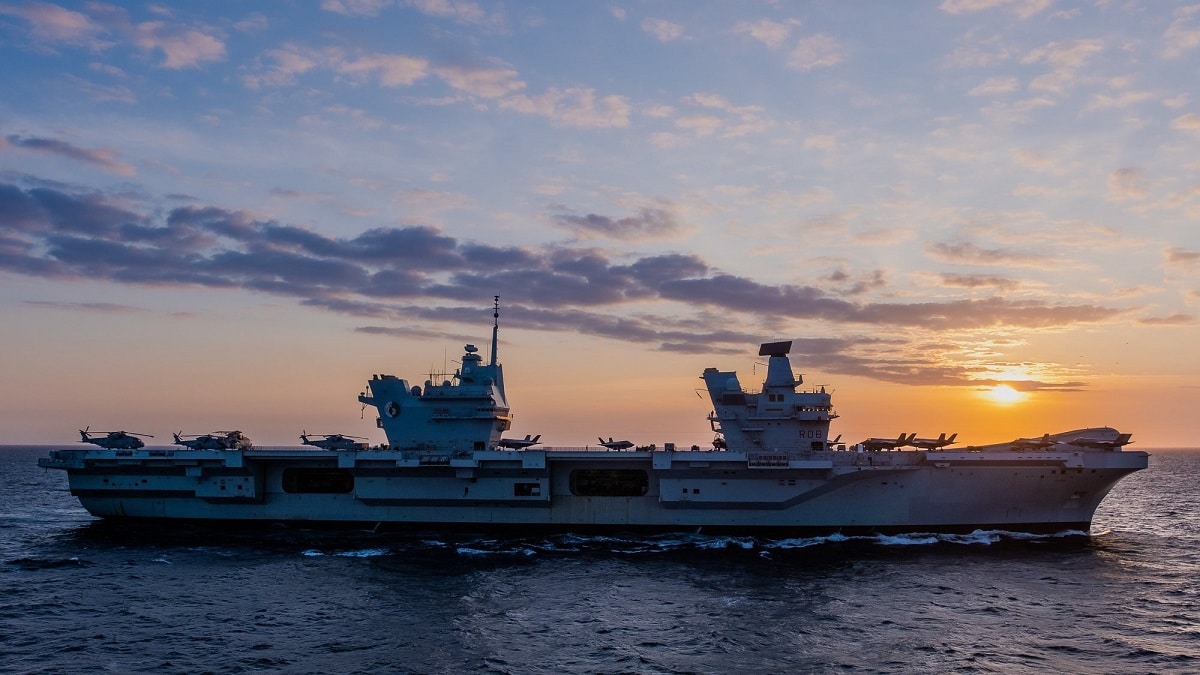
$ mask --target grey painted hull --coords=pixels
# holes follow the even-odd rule
[[[540,450],[474,452],[457,458],[428,458],[391,450],[320,451],[316,450],[59,450],[38,463],[67,470],[71,490],[91,514],[107,518],[174,519],[212,521],[262,521],[521,531],[650,530],[790,534],[841,532],[950,532],[990,529],[1029,531],[1087,530],[1097,506],[1121,477],[1147,466],[1147,453],[1116,450],[1015,450],[1006,448],[969,451],[812,452],[802,456],[770,457],[723,451],[642,451],[624,452]]]

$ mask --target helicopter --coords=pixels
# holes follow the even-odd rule
[[[232,431],[216,431],[209,434],[199,435],[184,439],[182,432],[174,433],[174,444],[182,445],[194,450],[210,450],[249,449],[253,445],[250,439],[237,429]]]
[[[101,432],[89,432],[90,425],[83,430],[79,430],[81,437],[81,442],[91,443],[107,449],[135,449],[144,447],[144,443],[139,437],[153,438],[152,435],[121,431]],[[90,433],[105,434],[102,438],[92,437]]]
[[[302,432],[300,439],[304,445],[309,445],[328,450],[343,450],[358,449],[366,447],[366,443],[360,442],[367,440],[366,438],[339,434],[315,434],[312,436],[323,436],[323,438],[311,441],[307,432]]]
[[[604,447],[608,448],[610,450],[625,450],[634,447],[634,443],[627,440],[614,441],[611,436],[608,441],[604,441],[603,437],[599,437],[599,444]]]

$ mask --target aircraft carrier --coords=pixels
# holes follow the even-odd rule
[[[677,531],[788,536],[837,533],[968,532],[981,529],[1026,532],[1088,531],[1097,506],[1123,476],[1147,467],[1148,454],[1124,449],[1131,437],[1106,426],[950,449],[957,436],[919,439],[909,434],[845,445],[829,437],[830,423],[837,415],[825,388],[805,389],[790,367],[790,342],[763,343],[758,353],[769,360],[760,390],[746,391],[735,372],[708,368],[700,375],[713,405],[708,420],[715,437],[711,447],[645,446],[610,439],[591,449],[541,447],[540,437],[504,438],[513,421],[497,354],[498,308],[493,311],[490,360],[485,362],[474,345],[466,345],[459,370],[443,380],[415,384],[392,375],[374,374],[358,400],[374,409],[388,444],[372,448],[338,434],[297,449],[256,448],[239,432],[218,432],[187,441],[176,435],[177,448],[145,447],[137,437],[117,431],[99,439],[82,434],[94,447],[52,450],[38,465],[66,471],[70,490],[90,513],[103,518],[289,522],[351,526],[518,531]]]

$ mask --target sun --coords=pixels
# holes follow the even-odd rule
[[[999,384],[994,386],[985,392],[985,396],[990,399],[995,403],[1006,405],[1017,403],[1025,399],[1027,394],[1017,390],[1007,384]]]

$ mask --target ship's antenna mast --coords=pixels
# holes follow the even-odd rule
[[[499,303],[499,297],[497,294],[494,298],[494,322],[492,340],[490,366],[497,366],[498,329]]]

